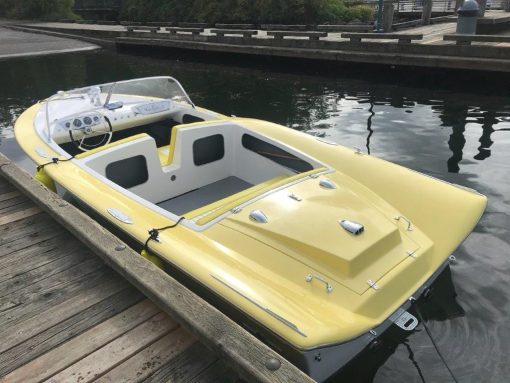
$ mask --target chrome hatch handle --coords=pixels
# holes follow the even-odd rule
[[[317,275],[309,274],[305,277],[306,282],[308,282],[310,283],[315,279],[325,284],[327,293],[329,293],[333,291],[333,287],[331,284],[321,277]]]

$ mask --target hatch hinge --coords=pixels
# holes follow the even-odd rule
[[[409,257],[416,258],[416,252],[418,251],[414,250],[409,250],[406,252]]]
[[[368,285],[375,290],[378,290],[379,288],[379,287],[376,282],[372,281],[374,280],[368,279],[370,280],[367,280]]]

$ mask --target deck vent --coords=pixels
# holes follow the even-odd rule
[[[250,220],[260,223],[267,223],[268,221],[268,219],[266,215],[260,210],[255,210],[251,212],[249,216]]]
[[[340,225],[347,231],[354,235],[359,235],[363,233],[364,231],[364,227],[362,224],[347,220],[342,220],[338,222],[340,223]]]
[[[327,179],[322,179],[319,183],[319,184],[322,188],[329,189],[336,189],[336,185],[331,180]]]

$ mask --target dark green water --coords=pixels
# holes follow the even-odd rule
[[[327,138],[439,178],[477,189],[489,197],[489,206],[478,227],[456,252],[457,261],[437,285],[429,301],[422,303],[422,310],[431,331],[459,382],[506,382],[510,373],[508,358],[510,348],[510,169],[510,88],[488,82],[476,90],[440,88],[433,75],[421,80],[411,75],[392,76],[387,74],[367,77],[361,72],[354,78],[339,72],[334,78],[300,73],[286,74],[272,67],[253,69],[240,66],[178,61],[170,58],[152,58],[101,51],[96,53],[71,54],[0,62],[0,149],[30,170],[31,164],[16,147],[12,131],[13,120],[27,107],[59,90],[129,78],[156,75],[171,75],[179,79],[198,105],[223,113],[265,119],[303,130],[313,129],[325,132]],[[367,353],[338,379],[347,382],[450,382],[449,376],[421,325],[420,330],[406,337],[397,331],[389,332],[382,347],[374,352]]]

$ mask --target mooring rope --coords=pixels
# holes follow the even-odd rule
[[[430,330],[425,322],[418,306],[416,303],[417,301],[413,296],[410,300],[414,305],[418,318],[421,322],[422,323],[429,338],[436,351],[436,352],[444,365],[448,371],[452,379],[455,383],[459,383],[455,376],[453,372],[449,366],[446,360],[440,351],[434,339]]]
[[[57,164],[60,162],[64,162],[69,161],[75,158],[75,156],[71,156],[70,158],[65,159],[61,159],[57,157],[55,157],[51,158],[51,161],[37,166],[37,171],[39,171],[45,167],[45,166],[53,164]]]
[[[174,228],[180,224],[185,218],[186,217],[182,216],[173,224],[165,227],[159,228],[154,228],[148,231],[149,235],[144,245],[144,250],[148,251],[148,245],[149,241],[154,240],[152,241],[157,241],[159,236],[159,233],[167,229]]]
[[[409,344],[408,345],[408,340],[405,341],[401,343],[407,348],[409,354],[408,357],[411,361],[412,363],[415,367],[421,379],[422,383],[426,383],[426,382],[420,367],[414,357],[414,353],[411,348]]]

